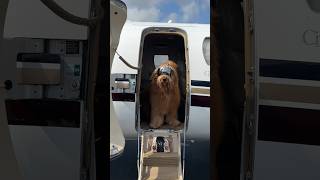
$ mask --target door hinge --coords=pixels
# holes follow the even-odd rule
[[[249,74],[249,79],[251,83],[254,83],[254,81],[255,69],[252,65],[249,70],[247,72],[248,76]]]
[[[253,12],[251,9],[249,12],[249,17],[248,15],[249,20],[248,18],[249,26],[249,32],[252,33],[254,32],[254,25]]]
[[[254,132],[254,119],[255,121],[254,115],[250,114],[252,115],[249,115],[247,126],[249,136],[250,134],[251,136]]]
[[[251,172],[249,171],[247,171],[245,176],[245,180],[252,180],[252,176],[253,177]]]
[[[88,168],[82,168],[81,171],[80,176],[80,180],[88,180],[88,173],[89,175],[88,171],[89,172]]]

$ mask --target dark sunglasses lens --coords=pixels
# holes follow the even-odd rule
[[[165,74],[171,76],[172,70],[168,67],[162,67],[164,68],[160,68],[158,71],[159,74]]]

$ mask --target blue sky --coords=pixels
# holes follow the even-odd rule
[[[127,4],[128,12],[127,20],[137,21],[160,22],[168,22],[168,20],[172,20],[172,22],[181,23],[193,23],[210,24],[210,0],[121,0]]]

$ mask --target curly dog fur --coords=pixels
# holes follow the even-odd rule
[[[151,120],[149,126],[152,128],[160,128],[165,122],[171,126],[176,127],[180,125],[180,121],[178,121],[177,116],[177,112],[179,107],[180,101],[179,78],[177,69],[178,67],[176,63],[170,60],[165,61],[167,62],[162,63],[159,67],[154,70],[151,76],[150,96],[151,112]],[[162,73],[160,72],[162,68],[170,69],[171,74]]]

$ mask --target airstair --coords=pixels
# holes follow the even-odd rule
[[[140,131],[139,136],[138,167],[139,173],[138,180],[183,180],[184,168],[184,156],[185,152],[184,148],[181,148],[181,142],[185,141],[185,134],[184,130],[177,131],[169,129],[160,129],[158,130],[144,130]]]

